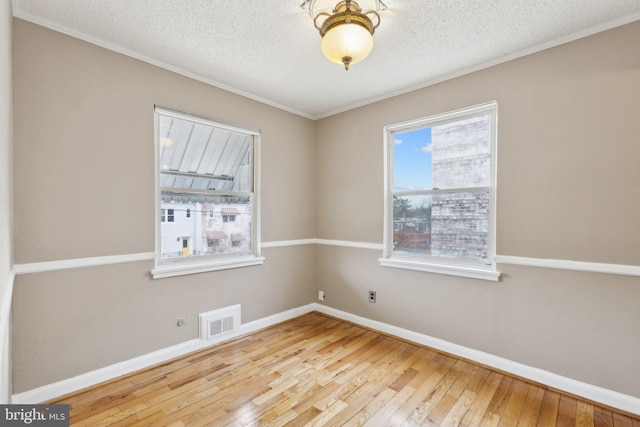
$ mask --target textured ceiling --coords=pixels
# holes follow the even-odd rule
[[[640,19],[640,0],[384,0],[388,7],[381,15],[382,22],[374,37],[375,45],[371,56],[347,70],[324,59],[320,49],[320,39],[306,8],[301,7],[301,0],[12,0],[15,16],[71,35],[307,117],[319,118],[440,81],[529,53]]]

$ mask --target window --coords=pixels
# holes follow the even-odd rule
[[[235,208],[222,208],[222,214],[223,222],[234,222],[236,219],[236,215],[238,215],[239,211]]]
[[[497,104],[492,103],[414,121],[385,127],[385,152],[386,156],[384,253],[380,265],[494,280],[498,280],[499,275],[493,262],[495,243],[495,168]]]
[[[207,119],[162,108],[156,107],[157,196],[160,219],[157,224],[156,265],[152,273],[155,278],[261,264],[264,260],[259,254],[259,196],[258,185],[259,133]]]
[[[175,216],[175,210],[173,209],[162,209],[160,210],[161,214],[161,218],[160,221],[163,222],[174,222]]]

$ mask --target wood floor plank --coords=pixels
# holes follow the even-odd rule
[[[613,421],[614,427],[632,427],[632,422],[630,418],[625,416],[621,414],[613,413]]]
[[[460,375],[456,380],[451,386],[447,393],[450,396],[456,399],[458,399],[467,388],[473,377],[480,368],[479,366],[464,361],[461,361],[458,368],[461,372],[465,372],[465,375]]]
[[[483,383],[482,387],[478,392],[476,398],[461,422],[461,426],[475,426],[479,425],[481,420],[498,388],[503,377],[501,374],[489,371],[486,381]]]
[[[451,396],[446,394],[440,398],[432,409],[430,409],[427,415],[426,420],[436,425],[443,425],[444,420],[459,400]],[[422,424],[424,420],[421,420],[421,424]]]
[[[498,426],[503,427],[509,427],[517,425],[521,413],[522,413],[530,385],[526,383],[517,381],[510,396],[499,423]]]
[[[349,405],[342,401],[338,400],[326,408],[317,416],[309,422],[305,424],[305,427],[309,427],[324,426],[329,420],[337,415]]]
[[[556,426],[560,427],[564,427],[575,426],[575,417],[576,413],[577,403],[576,399],[565,395],[560,395],[560,402],[558,410],[558,416],[556,422]]]
[[[560,401],[560,394],[556,392],[549,390],[544,390],[543,398],[538,417],[537,424],[539,426],[544,426],[546,425],[555,426],[557,420]]]
[[[613,427],[613,413],[609,410],[595,406],[594,411],[595,425],[599,427]]]
[[[440,378],[435,386],[425,397],[409,418],[404,424],[419,424],[426,420],[436,423],[445,416],[454,403],[455,399],[446,395],[450,388],[461,374],[460,367],[467,364],[460,360],[447,361],[435,371],[434,379]],[[444,399],[444,402],[440,402]]]
[[[461,424],[464,418],[475,400],[477,396],[476,392],[468,389],[465,389],[462,393],[459,398],[456,399],[454,404],[451,409],[443,420],[441,424],[444,425],[453,425],[457,426]]]
[[[231,410],[227,410],[223,416],[215,419],[215,423],[205,424],[206,425],[237,425],[241,426],[258,425],[255,420],[268,411],[270,407],[277,404],[283,397],[282,393],[276,395],[272,395],[271,399],[265,401],[263,405],[257,405],[252,401],[239,406]]]
[[[212,347],[51,402],[70,404],[71,426],[235,426],[369,426],[521,426],[640,427],[640,419],[550,390],[470,362],[317,313],[312,313]]]
[[[297,416],[297,414],[292,408],[303,400],[308,399],[315,393],[323,388],[313,381],[306,381],[300,386],[296,387],[288,392],[281,400],[270,407],[257,420],[257,424],[261,426],[266,425],[280,425],[291,420],[291,415]]]
[[[303,399],[292,407],[296,412],[300,413],[305,412],[309,408],[318,404],[316,403],[326,400],[332,399],[342,387],[342,385],[336,382],[331,382],[316,392],[307,396],[305,399]]]
[[[576,411],[576,427],[594,427],[595,423],[594,414],[594,409],[592,405],[586,402],[578,401]]]
[[[481,425],[487,425],[491,426],[498,425],[509,399],[511,393],[516,384],[516,380],[508,375],[502,378],[499,386],[491,400],[487,409],[480,422]]]
[[[339,393],[338,398],[348,403],[352,400],[353,395],[365,393],[376,395],[385,388],[392,384],[400,375],[393,368],[396,364],[402,366],[407,357],[405,352],[398,354],[389,353],[375,363],[371,365],[369,369],[357,378],[350,382],[345,389],[346,393]],[[349,391],[353,385],[353,390]]]
[[[427,417],[429,406],[436,403],[434,400],[435,389],[442,379],[447,371],[454,365],[456,361],[441,354],[435,354],[433,358],[428,359],[427,363],[412,366],[415,369],[419,369],[419,373],[407,384],[416,390],[406,402],[402,404],[398,410],[391,416],[398,421],[400,425],[417,425]]]
[[[146,418],[140,419],[139,414],[135,414],[135,419],[133,419],[131,415],[129,418],[122,420],[122,427],[132,427],[151,426],[153,423],[166,418],[165,414],[161,410],[157,412]],[[125,423],[127,419],[131,419],[129,423]]]
[[[527,427],[535,427],[537,424],[538,418],[544,395],[544,390],[539,387],[531,385],[529,388],[528,394],[525,400],[524,407],[519,417],[518,426]]]
[[[342,427],[350,420],[360,411],[366,406],[373,400],[374,396],[368,394],[364,394],[359,396],[356,400],[351,401],[346,408],[345,408],[338,414],[334,417],[327,423],[326,427]]]
[[[283,427],[297,427],[305,425],[312,420],[322,412],[314,406],[312,406],[301,413],[290,421],[286,423]]]
[[[397,393],[397,392],[389,388],[385,388],[379,395],[368,394],[373,397],[368,403],[348,420],[345,424],[345,426],[362,426],[367,424],[368,420],[372,419],[379,410],[384,406],[386,402],[392,399]]]
[[[403,387],[398,390],[389,387],[389,389],[396,392],[380,409],[380,410],[365,423],[365,426],[370,427],[375,427],[380,426],[386,423],[393,426],[401,420],[394,420],[393,415],[403,403],[407,401],[415,392],[416,390],[411,387]]]

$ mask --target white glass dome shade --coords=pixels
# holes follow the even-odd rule
[[[327,31],[322,40],[321,47],[323,54],[332,62],[339,64],[344,64],[346,69],[352,64],[358,63],[367,57],[373,49],[373,36],[366,28],[358,24],[350,23],[336,26]]]

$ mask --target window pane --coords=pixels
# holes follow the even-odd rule
[[[479,192],[440,194],[432,195],[432,220],[431,224],[432,240],[431,256],[453,258],[462,260],[487,262],[488,258],[489,232],[489,192]]]
[[[491,115],[479,116],[455,121],[440,125],[394,134],[393,148],[394,164],[394,192],[412,191],[436,188],[443,189],[491,186],[491,155],[490,151],[491,131]]]
[[[425,128],[408,132],[394,134],[393,148],[394,168],[394,191],[407,191],[432,189],[432,143],[431,128]]]
[[[485,187],[491,185],[491,155],[490,151],[491,131],[491,116],[488,114],[432,127],[433,183],[433,187],[442,189],[474,187]]]
[[[489,228],[489,192],[453,193],[413,196],[394,196],[393,219],[393,253],[397,255],[424,255],[468,261],[479,261],[486,262],[488,258]]]
[[[416,254],[429,255],[431,252],[431,205],[432,203],[430,195],[422,195],[420,196],[394,196],[393,209],[393,235],[394,253]]]
[[[174,194],[163,192],[162,199],[162,209],[172,209],[176,212],[185,212],[190,209],[191,216],[181,215],[175,215],[174,222],[161,223],[161,255],[162,259],[203,256],[216,254],[243,253],[252,253],[251,228],[251,196],[201,195],[203,196]],[[224,221],[223,216],[234,216],[234,221]]]
[[[178,118],[159,115],[160,187],[169,188],[183,188],[187,189],[250,192],[254,190],[251,169],[251,148],[252,136]]]

